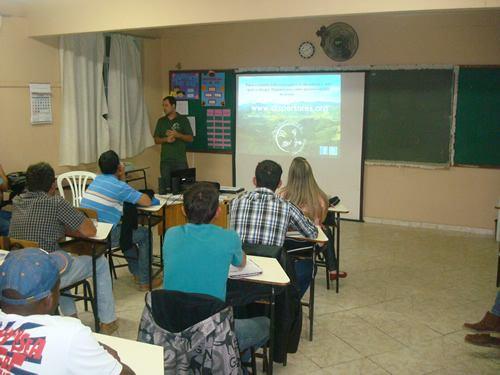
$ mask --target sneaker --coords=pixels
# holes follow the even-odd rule
[[[100,323],[100,331],[99,333],[107,335],[111,335],[112,334],[117,330],[119,326],[118,323],[118,319],[116,319],[116,320],[109,323]]]
[[[485,315],[482,320],[476,323],[464,323],[465,328],[480,332],[500,332],[500,316],[497,316],[488,311]]]
[[[341,271],[337,273],[337,271],[331,271],[330,270],[329,275],[330,280],[334,281],[335,280],[338,278],[343,278],[347,277],[347,273],[343,271]]]
[[[162,286],[163,282],[162,277],[160,276],[156,276],[152,281],[152,289],[158,288],[158,287]],[[149,283],[145,283],[147,284],[138,284],[138,287],[139,291],[149,291]]]
[[[470,334],[465,336],[465,341],[471,344],[480,346],[491,347],[500,347],[500,338],[492,336],[489,334]]]

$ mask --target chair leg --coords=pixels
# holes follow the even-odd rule
[[[251,347],[251,362],[252,374],[257,374],[256,359],[255,348],[253,347]]]
[[[309,292],[309,341],[313,341],[313,330],[314,312],[315,290],[315,278],[317,271],[317,266],[315,262],[313,265],[313,272]]]
[[[84,307],[85,311],[88,311],[88,298],[89,294],[88,294],[90,290],[88,288],[90,287],[86,284],[84,284],[83,287],[84,303]]]

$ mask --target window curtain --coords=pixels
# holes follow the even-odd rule
[[[105,50],[103,33],[67,36],[60,37],[60,52],[62,92],[62,116],[60,134],[60,165],[73,165],[95,162],[100,154],[109,148],[109,134],[107,122],[104,117],[108,112],[104,90],[103,71],[103,65]]]
[[[145,103],[142,80],[141,57],[141,43],[134,37],[112,33],[109,66],[108,91],[108,104],[109,112],[108,116],[110,148],[114,150],[123,158],[129,157],[139,154],[146,148],[154,144],[149,125],[149,120]]]

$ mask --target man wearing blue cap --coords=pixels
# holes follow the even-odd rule
[[[40,249],[28,248],[10,252],[0,267],[0,372],[11,374],[49,374],[53,375],[73,373],[96,374],[133,374],[132,370],[122,362],[112,349],[102,347],[92,335],[90,329],[74,318],[50,315],[57,309],[59,298],[60,277],[68,268],[68,258],[65,252],[55,251],[50,254]]]

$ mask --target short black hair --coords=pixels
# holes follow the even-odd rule
[[[100,155],[98,162],[99,166],[100,169],[103,174],[115,174],[118,169],[118,167],[120,164],[120,160],[118,154],[114,151],[112,150],[108,150]]]
[[[281,166],[277,163],[271,160],[265,160],[258,163],[255,171],[256,183],[257,187],[264,187],[274,191],[277,189],[281,180],[282,172]]]
[[[210,223],[216,214],[219,203],[219,192],[213,184],[208,182],[197,182],[183,194],[183,199],[184,209],[189,223],[198,224],[206,224]]]
[[[171,105],[176,105],[176,98],[173,96],[167,96],[163,98],[162,102],[166,101],[167,99]]]
[[[52,186],[55,180],[55,173],[53,168],[48,163],[44,162],[40,162],[29,166],[26,173],[26,187],[28,191],[33,192],[43,191],[44,192],[48,192]]]

